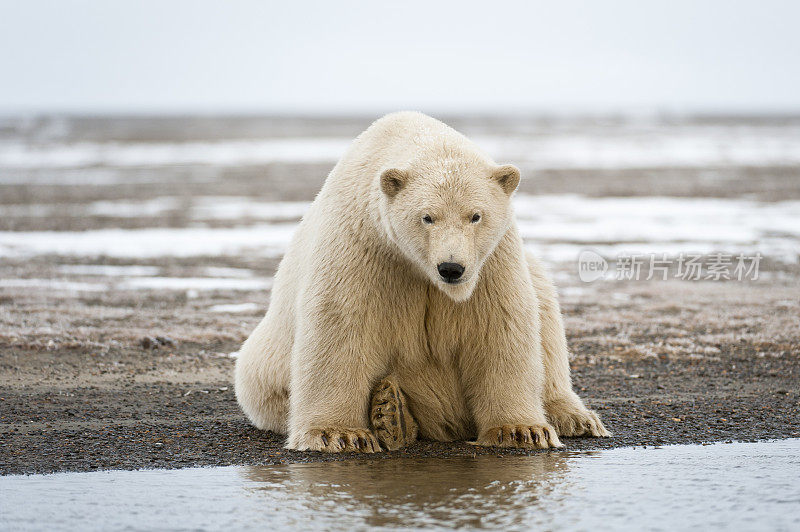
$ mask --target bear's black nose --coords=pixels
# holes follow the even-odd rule
[[[443,262],[438,265],[438,272],[445,282],[450,283],[455,283],[462,275],[465,268],[460,264],[452,262]]]

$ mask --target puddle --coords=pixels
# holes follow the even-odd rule
[[[44,529],[253,529],[264,527],[274,530],[300,529],[445,528],[458,527],[504,529],[541,528],[553,530],[626,529],[634,530],[707,529],[787,530],[800,528],[800,439],[766,442],[610,450],[585,453],[550,453],[527,457],[491,457],[444,459],[393,459],[254,467],[244,466],[174,470],[120,471],[0,477],[0,528],[21,530]]]

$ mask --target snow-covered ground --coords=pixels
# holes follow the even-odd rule
[[[94,257],[99,256],[132,258],[173,257],[240,255],[250,253],[271,257],[280,256],[287,246],[296,227],[295,223],[263,224],[233,228],[213,228],[197,227],[181,228],[105,229],[82,231],[0,232],[0,256],[25,256],[55,254],[60,255]]]
[[[74,292],[91,292],[113,290],[143,290],[213,291],[211,290],[250,291],[269,289],[272,284],[272,279],[268,278],[238,279],[214,277],[174,277],[147,276],[128,279],[124,278],[112,277],[103,282],[78,282],[52,278],[0,279],[0,288],[35,288],[59,291]]]
[[[509,160],[535,169],[567,169],[731,166],[800,165],[800,128],[754,128],[678,127],[613,129],[602,133],[577,131],[549,133],[545,131],[534,131],[527,135],[513,134],[472,136],[474,141],[497,160]],[[233,166],[260,165],[277,162],[334,163],[351,143],[352,137],[296,137],[240,140],[236,139],[207,142],[24,142],[17,140],[0,142],[0,167],[19,169],[38,168],[148,167],[172,165],[200,165]]]
[[[766,202],[745,199],[644,197],[596,198],[570,194],[537,196],[518,193],[513,200],[520,231],[527,244],[546,260],[558,262],[574,261],[582,249],[590,248],[608,257],[623,253],[709,253],[717,251],[735,253],[759,253],[789,263],[797,263],[800,252],[800,201]],[[197,197],[188,211],[195,220],[226,220],[251,219],[259,222],[222,228],[204,227],[124,229],[117,228],[80,231],[0,231],[0,257],[18,257],[55,254],[68,256],[132,258],[255,255],[274,258],[282,256],[309,202],[264,202],[241,197]],[[120,212],[124,216],[152,214],[152,205],[170,205],[169,197],[141,203],[118,201],[104,209],[104,213]],[[88,214],[97,213],[97,202],[87,207]]]

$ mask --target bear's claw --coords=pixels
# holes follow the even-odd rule
[[[568,437],[588,436],[595,437],[610,437],[612,434],[606,429],[597,413],[584,407],[578,408],[555,408],[551,407],[547,409],[547,417],[551,424],[556,428],[558,435]]]
[[[555,430],[551,427],[547,425],[538,426],[524,425],[505,425],[486,430],[478,439],[476,445],[487,446],[540,449],[562,447]]]
[[[384,448],[388,450],[397,450],[410,444],[416,440],[418,432],[418,426],[408,409],[404,395],[392,377],[388,377],[380,382],[374,389],[372,396],[370,421],[372,429]]]
[[[301,450],[308,450],[328,452],[349,452],[372,453],[381,451],[380,445],[374,434],[369,429],[343,428],[323,428],[310,430],[306,433],[302,443],[296,449]]]

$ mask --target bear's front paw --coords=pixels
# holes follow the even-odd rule
[[[371,453],[380,452],[381,448],[377,439],[369,429],[349,428],[321,428],[308,430],[299,440],[297,444],[290,447],[299,450],[307,450],[329,452],[350,452]]]
[[[565,407],[555,406],[551,406],[547,407],[547,414],[548,420],[556,429],[558,435],[569,437],[585,436],[600,437],[610,437],[611,433],[605,428],[597,413],[582,406],[578,407],[570,405]]]
[[[478,439],[476,443],[482,446],[490,446],[520,448],[540,449],[562,447],[555,430],[550,425],[503,425],[503,426],[491,428],[485,431]]]

